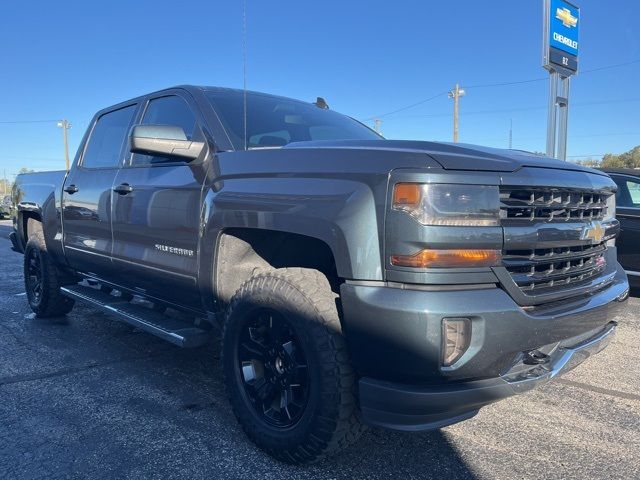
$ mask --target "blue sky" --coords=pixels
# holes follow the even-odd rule
[[[540,67],[542,0],[376,1],[339,1],[247,0],[248,88],[308,100],[323,96],[333,109],[364,120],[448,91],[457,81],[463,86],[546,78],[547,73]],[[162,0],[82,2],[68,0],[64,2],[11,2],[3,7],[0,17],[0,122],[67,119],[74,125],[70,133],[72,156],[93,113],[100,108],[146,92],[184,83],[242,87],[242,1],[167,2]],[[640,60],[640,34],[637,28],[640,6],[637,0],[581,0],[581,73],[573,80],[568,153],[572,158],[624,151],[640,143],[640,63],[591,72],[595,68]],[[548,82],[544,80],[508,86],[467,88],[467,95],[461,99],[460,141],[507,147],[509,123],[513,121],[513,148],[544,151]],[[0,176],[5,169],[9,178],[22,166],[42,170],[64,168],[62,138],[55,122],[43,123],[0,123]],[[451,141],[452,102],[443,94],[433,100],[382,119],[382,132],[388,137]]]

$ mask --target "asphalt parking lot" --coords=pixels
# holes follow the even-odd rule
[[[489,478],[493,479],[518,478],[640,478],[640,298],[630,298],[626,311],[620,317],[617,337],[607,350],[558,380],[538,390],[485,408],[472,420],[432,432],[411,435],[371,429],[357,445],[337,457],[309,467],[296,467],[278,463],[257,449],[244,436],[227,404],[218,363],[216,343],[196,350],[182,350],[78,304],[69,316],[53,321],[34,318],[27,305],[22,282],[22,256],[9,250],[9,221],[0,224],[0,439],[0,478],[14,479],[53,478],[276,478],[298,479],[377,478]]]

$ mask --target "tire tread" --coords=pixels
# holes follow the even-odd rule
[[[34,304],[28,296],[28,300],[31,308],[38,318],[43,318],[56,317],[64,315],[70,312],[75,304],[74,300],[62,295],[60,291],[61,284],[58,269],[48,254],[42,229],[31,225],[32,221],[29,221],[29,228],[31,232],[25,250],[25,287],[28,292],[26,263],[28,256],[28,251],[33,248],[38,249],[40,253],[42,274],[43,275],[42,282],[43,289],[41,299],[39,304]]]
[[[223,340],[229,324],[228,320],[239,302],[252,297],[257,290],[274,289],[289,301],[298,293],[314,308],[316,321],[310,329],[321,360],[321,364],[324,396],[321,400],[320,415],[316,415],[317,429],[310,433],[306,442],[290,450],[271,448],[261,442],[260,433],[251,427],[249,422],[242,422],[242,415],[234,404],[234,410],[241,421],[241,425],[249,437],[274,457],[289,463],[312,463],[343,450],[355,442],[366,429],[359,419],[356,375],[350,363],[346,342],[341,330],[340,320],[336,306],[337,295],[331,291],[330,283],[323,274],[316,270],[300,268],[285,268],[259,273],[245,282],[236,293],[230,302],[223,328]]]

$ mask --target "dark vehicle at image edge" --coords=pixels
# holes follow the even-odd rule
[[[640,170],[603,168],[604,173],[609,174],[618,187],[616,194],[616,216],[620,222],[620,233],[617,241],[618,259],[628,275],[630,286],[640,290]]]
[[[366,424],[408,431],[433,429],[471,418],[485,405],[535,387],[603,349],[612,338],[616,325],[612,319],[629,294],[626,275],[616,260],[615,183],[602,172],[522,152],[443,143],[386,140],[354,120],[329,110],[321,99],[314,104],[253,92],[247,94],[246,136],[242,90],[186,86],[146,95],[98,112],[88,128],[70,171],[19,175],[13,194],[17,210],[11,237],[15,249],[24,253],[27,299],[40,318],[68,313],[78,299],[183,347],[206,344],[215,323],[222,325],[222,366],[231,406],[248,437],[271,455],[289,463],[308,463],[340,450],[356,440]]]

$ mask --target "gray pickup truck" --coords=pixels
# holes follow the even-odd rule
[[[14,188],[13,246],[23,254],[27,302],[40,318],[68,313],[76,301],[88,302],[126,322],[185,348],[209,343],[218,324],[222,330],[221,362],[230,401],[239,423],[254,442],[276,458],[290,463],[309,463],[352,444],[367,425],[410,431],[438,428],[470,418],[485,405],[528,390],[569,369],[605,347],[615,332],[614,316],[628,295],[628,281],[616,258],[615,183],[602,172],[524,152],[445,143],[386,140],[359,122],[330,110],[322,98],[313,104],[260,93],[186,85],[142,96],[97,112],[86,132],[70,171],[19,175]]]

